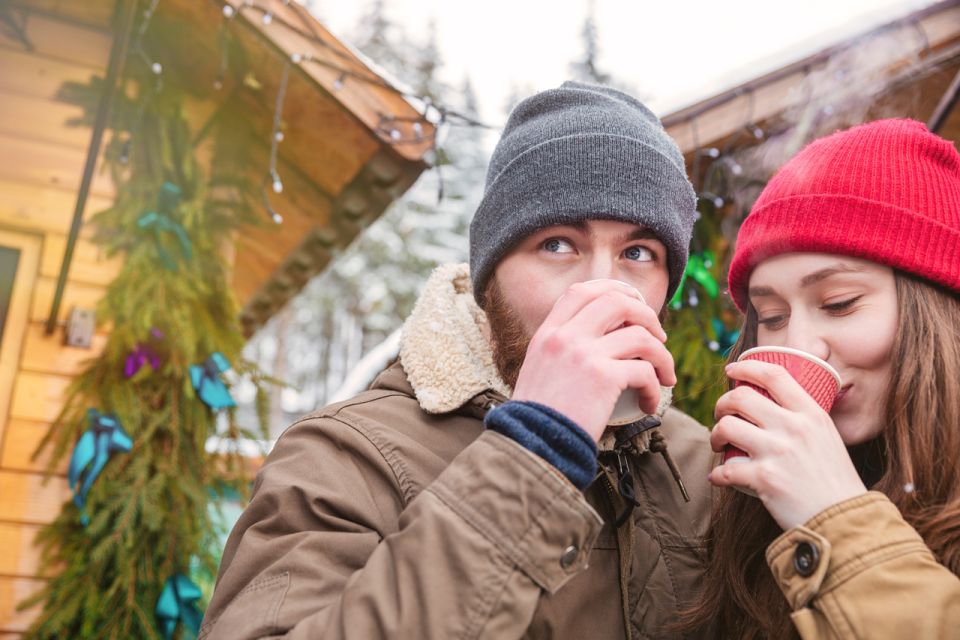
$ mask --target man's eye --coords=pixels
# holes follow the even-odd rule
[[[558,238],[552,238],[545,241],[542,246],[547,252],[562,253],[568,253],[572,251],[572,247],[570,243],[565,240]]]
[[[628,260],[639,261],[653,261],[655,256],[652,251],[645,247],[637,245],[629,248],[624,251],[624,255]]]

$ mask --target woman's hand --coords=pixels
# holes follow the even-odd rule
[[[711,447],[718,452],[731,444],[747,452],[751,460],[740,463],[717,466],[708,479],[716,486],[740,485],[752,489],[784,530],[801,525],[826,508],[867,491],[854,466],[831,418],[804,390],[782,366],[758,361],[744,361],[728,365],[727,373],[731,378],[766,389],[775,400],[770,400],[754,389],[742,385],[723,395],[717,403],[715,414],[718,421],[711,434]]]

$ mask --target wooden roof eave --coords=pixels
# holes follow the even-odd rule
[[[663,117],[663,125],[688,157],[697,149],[715,145],[747,127],[772,121],[802,100],[809,100],[812,96],[798,96],[791,92],[813,71],[824,68],[831,59],[870,39],[896,33],[907,35],[906,41],[913,41],[910,47],[890,52],[889,59],[877,63],[887,67],[896,79],[954,58],[960,45],[960,0],[946,0],[936,4],[762,76]]]

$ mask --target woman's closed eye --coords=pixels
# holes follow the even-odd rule
[[[777,315],[772,315],[765,317],[758,317],[757,324],[763,325],[766,329],[773,330],[781,328],[788,318],[789,314],[779,314]]]
[[[836,302],[821,305],[820,309],[833,313],[841,314],[850,310],[856,302],[858,302],[863,296],[859,295],[848,299]]]

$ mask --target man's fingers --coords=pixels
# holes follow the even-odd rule
[[[667,337],[654,310],[644,302],[623,292],[614,290],[605,292],[584,306],[566,325],[572,330],[587,335],[599,336],[604,335],[625,325],[634,325],[642,327],[662,342],[666,341]]]
[[[559,327],[567,322],[576,315],[588,304],[604,293],[610,291],[616,291],[641,303],[643,298],[639,291],[634,287],[626,283],[610,279],[577,283],[569,287],[565,293],[556,301],[551,311],[545,319],[542,326],[547,327]]]
[[[603,337],[600,341],[602,352],[609,357],[621,360],[637,359],[649,362],[655,370],[659,383],[665,386],[674,386],[677,381],[673,356],[665,346],[645,328],[640,326],[627,326],[612,332]]]
[[[639,397],[639,406],[646,414],[654,414],[658,407],[661,396],[661,387],[656,371],[651,363],[640,360],[621,360],[613,362],[614,370],[620,377],[626,388],[634,389]]]

